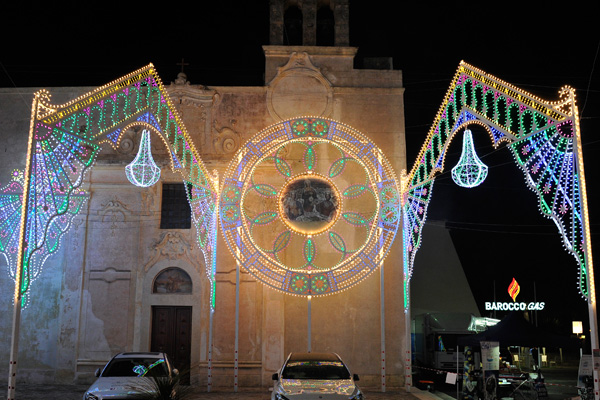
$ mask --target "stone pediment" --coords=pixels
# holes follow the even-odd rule
[[[161,237],[151,246],[152,254],[150,258],[145,265],[144,270],[146,272],[155,264],[162,259],[173,260],[181,259],[196,267],[200,264],[200,262],[193,252],[192,246],[190,243],[182,233],[175,231],[168,231],[161,234]]]
[[[276,77],[268,84],[267,93],[267,106],[271,117],[277,120],[282,120],[301,115],[307,115],[327,117],[331,114],[333,106],[333,90],[332,85],[319,68],[314,65],[307,52],[292,52],[286,65],[279,68]]]
[[[278,68],[278,75],[281,75],[287,71],[292,70],[302,70],[306,69],[320,74],[320,70],[313,64],[308,53],[309,52],[292,52],[286,65],[282,67]]]

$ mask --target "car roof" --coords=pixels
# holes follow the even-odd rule
[[[288,358],[289,361],[341,361],[339,356],[335,353],[323,352],[319,352],[315,353],[311,352],[291,352]]]
[[[124,352],[122,353],[116,354],[114,358],[154,358],[158,359],[165,358],[165,354],[162,352]]]

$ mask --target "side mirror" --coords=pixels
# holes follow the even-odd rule
[[[353,374],[353,380],[355,381],[359,381],[360,379],[358,375],[359,374]]]
[[[101,368],[97,368],[95,372],[95,377],[99,377],[101,373]]]
[[[172,374],[175,376],[178,376],[179,374],[179,370],[175,368],[172,370]]]
[[[276,373],[275,372],[272,376],[272,380],[278,380],[278,374]]]

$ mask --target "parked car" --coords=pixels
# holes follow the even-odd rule
[[[357,374],[352,375],[346,365],[336,353],[290,353],[279,372],[273,374],[274,386],[271,396],[271,400],[296,400],[326,399],[364,400],[364,395],[356,384],[359,379]]]
[[[156,389],[151,378],[175,378],[179,372],[173,366],[165,352],[126,352],[115,355],[103,368],[96,369],[96,380],[84,394],[83,399],[88,400],[119,399],[125,399],[138,397],[142,394],[147,394]]]

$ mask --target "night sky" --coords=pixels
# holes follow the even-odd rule
[[[547,2],[514,2],[502,7],[467,1],[445,2],[441,5],[430,2],[393,2],[400,5],[399,12],[391,12],[380,2],[350,0],[350,45],[358,47],[357,68],[366,56],[393,57],[393,67],[403,71],[406,105],[405,110],[408,166],[412,165],[461,60],[514,85],[549,100],[557,100],[560,87],[570,85],[577,90],[591,221],[593,247],[599,250],[600,192],[600,110],[600,62],[597,58],[600,39],[596,12],[583,2],[571,1],[558,8]],[[268,1],[237,1],[161,3],[160,7],[124,2],[26,2],[4,5],[0,59],[0,87],[100,86],[152,62],[166,85],[174,80],[181,67],[176,64],[185,58],[185,71],[192,84],[248,86],[263,85],[264,57],[261,45],[268,44]],[[581,319],[587,324],[587,306],[577,292],[577,266],[573,257],[564,252],[556,225],[539,214],[536,197],[525,185],[522,172],[514,165],[510,152],[502,146],[496,150],[485,132],[477,127],[472,129],[477,153],[490,168],[488,178],[481,187],[461,190],[450,178],[450,170],[460,155],[460,141],[453,142],[446,163],[447,171],[436,180],[428,221],[447,221],[473,291],[483,314],[483,301],[489,300],[495,281],[498,297],[502,296],[514,276],[521,285],[521,293],[532,292],[534,283],[538,300],[547,302],[548,312],[538,314],[540,323],[569,333],[571,319]]]

